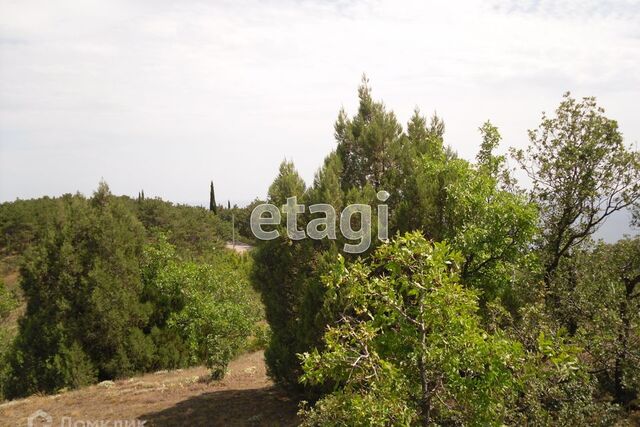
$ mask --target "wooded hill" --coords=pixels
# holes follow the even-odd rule
[[[1,249],[9,273],[19,266],[19,286],[0,287],[0,315],[3,319],[0,390],[7,399],[39,392],[52,392],[149,371],[205,364],[216,379],[222,376],[229,361],[241,351],[260,347],[265,339],[265,326],[258,323],[263,317],[259,298],[249,283],[250,259],[223,249],[225,241],[232,238],[231,224],[205,209],[173,204],[157,199],[118,197],[112,195],[105,183],[101,183],[91,198],[78,194],[0,204]]]
[[[18,289],[14,277],[8,290],[0,286],[0,317],[19,322],[17,328],[3,328],[0,389],[6,398],[52,392],[151,370],[203,364],[219,379],[235,354],[264,345],[269,376],[299,401],[304,425],[629,425],[639,405],[640,379],[640,237],[626,237],[613,244],[594,241],[594,234],[616,211],[631,210],[640,226],[640,154],[625,143],[618,126],[592,98],[576,99],[566,93],[553,114],[543,114],[538,128],[529,131],[529,146],[521,151],[502,149],[499,129],[488,121],[479,128],[477,157],[472,161],[460,158],[445,142],[445,124],[439,116],[425,117],[417,109],[405,126],[382,102],[375,101],[366,78],[358,89],[359,107],[353,116],[341,110],[335,123],[336,149],[328,154],[309,187],[290,162],[284,161],[268,191],[268,202],[280,207],[293,195],[302,204],[330,203],[337,212],[353,202],[372,206],[372,236],[377,236],[378,191],[389,192],[389,241],[372,240],[372,246],[362,254],[343,253],[346,238],[291,240],[283,224],[270,226],[280,231],[278,239],[260,241],[248,257],[222,250],[222,243],[231,237],[230,217],[239,220],[238,229],[249,239],[248,219],[251,209],[217,205],[212,184],[210,209],[176,206],[162,200],[113,196],[103,182],[91,197],[76,195],[0,204],[0,246],[6,265],[20,265]],[[520,186],[510,165],[518,167],[532,181],[529,187]],[[319,216],[308,211],[299,215],[300,229]],[[350,225],[357,228],[366,224],[357,216]],[[260,320],[265,316],[270,332]]]

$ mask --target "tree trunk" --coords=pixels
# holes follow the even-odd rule
[[[631,328],[631,324],[629,316],[629,303],[635,286],[632,281],[626,281],[624,300],[620,304],[619,312],[622,325],[621,329],[618,334],[619,346],[616,356],[614,366],[614,386],[615,400],[622,405],[628,404],[634,397],[634,393],[626,387],[623,382],[624,376],[623,368],[626,361],[626,355]]]
[[[431,406],[431,394],[429,382],[427,376],[425,364],[423,357],[421,355],[418,365],[420,373],[420,377],[422,393],[422,397],[420,402],[420,406],[422,414],[421,419],[421,424],[424,426],[430,426]]]
[[[424,301],[424,289],[420,293],[420,323],[421,345],[421,353],[419,356],[418,366],[419,370],[422,394],[420,402],[420,406],[422,414],[421,419],[421,424],[426,427],[430,425],[431,411],[431,397],[434,393],[431,389],[427,372],[425,357],[426,350],[427,332],[424,321],[424,305],[422,305],[422,301]]]

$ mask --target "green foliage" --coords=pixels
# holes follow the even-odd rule
[[[406,394],[406,386],[397,375],[390,375],[386,377],[379,377],[366,391],[344,390],[339,389],[317,401],[312,408],[305,401],[299,414],[303,417],[302,426],[351,426],[358,427],[381,426],[408,426],[413,425],[418,417],[416,410],[412,406],[407,404],[409,398]],[[381,374],[388,373],[381,370]]]
[[[21,271],[21,285],[26,303],[26,313],[20,321],[18,334],[3,359],[3,391],[7,397],[22,396],[37,392],[50,392],[157,369],[175,368],[204,362],[220,375],[227,363],[244,345],[261,313],[257,297],[248,283],[250,261],[220,249],[214,228],[224,223],[203,210],[171,205],[159,200],[132,200],[112,196],[103,182],[90,200],[80,196],[65,196],[56,200],[45,224],[38,223],[38,237],[24,253]],[[2,291],[0,295],[0,307],[3,313],[11,307]],[[146,221],[147,230],[136,217],[136,213]],[[174,232],[168,237],[162,233],[163,228]]]
[[[604,397],[612,397],[616,403],[628,405],[638,393],[637,372],[633,367],[637,364],[637,327],[632,313],[637,313],[631,285],[637,250],[634,240],[623,240],[614,246],[600,245],[592,249],[590,238],[613,213],[637,205],[640,195],[640,154],[625,145],[616,121],[606,117],[602,108],[598,107],[594,98],[573,99],[568,92],[553,116],[543,115],[539,129],[529,131],[531,146],[526,150],[512,151],[513,155],[534,182],[530,196],[538,206],[540,220],[536,255],[539,265],[530,271],[529,283],[543,282],[542,293],[530,293],[521,301],[526,304],[544,303],[548,323],[556,330],[566,329],[571,339],[584,347],[584,357],[598,381],[599,391]]]
[[[115,197],[133,213],[145,228],[147,238],[151,238],[159,231],[169,236],[169,241],[178,248],[180,253],[196,258],[215,247],[219,247],[232,237],[231,218],[220,218],[215,215],[211,215],[207,209],[185,205],[176,205],[158,198],[152,199],[139,197],[135,200],[125,196]],[[44,197],[39,199],[19,200],[0,204],[0,255],[13,254],[23,254],[31,245],[36,244],[43,239],[49,227],[64,208],[65,200],[83,197],[79,194],[75,195],[66,194],[60,198]]]
[[[499,424],[505,418],[508,405],[515,400],[518,387],[513,373],[523,361],[523,351],[519,344],[496,334],[488,334],[481,328],[477,308],[477,294],[459,285],[456,270],[462,259],[444,244],[431,244],[417,232],[397,239],[392,244],[379,247],[368,264],[357,262],[347,267],[341,258],[328,280],[327,309],[340,312],[339,320],[330,326],[324,336],[325,350],[305,354],[303,360],[305,373],[302,379],[311,383],[330,380],[343,385],[342,390],[328,401],[336,399],[350,407],[356,406],[362,411],[351,415],[360,419],[360,424],[369,419],[377,420],[376,425],[391,425],[415,423],[419,420],[423,423]],[[323,416],[322,411],[329,411],[328,417],[334,417],[331,403],[322,403],[312,410],[310,421]],[[362,405],[363,401],[377,400],[375,405]],[[352,424],[343,419],[345,425]]]
[[[3,281],[0,278],[0,400],[5,396],[4,387],[5,378],[8,374],[8,370],[6,358],[12,339],[12,334],[6,326],[6,322],[12,311],[16,308],[18,303],[14,295],[7,290]]]
[[[337,150],[326,158],[323,166],[317,173],[312,187],[305,191],[303,182],[289,163],[281,165],[280,173],[270,188],[269,201],[281,206],[289,196],[297,196],[299,202],[314,203],[331,203],[337,211],[351,203],[377,204],[376,187],[390,192],[390,234],[418,229],[436,241],[447,239],[453,248],[465,253],[461,281],[465,286],[480,290],[483,304],[498,297],[513,300],[511,283],[515,268],[522,263],[529,250],[536,223],[536,210],[523,196],[500,188],[503,181],[484,166],[476,167],[450,154],[443,146],[444,125],[436,115],[430,122],[416,111],[407,126],[406,134],[383,104],[372,101],[370,88],[365,80],[359,90],[360,105],[357,116],[348,119],[342,111],[336,123]],[[321,345],[320,338],[326,323],[334,319],[336,313],[320,313],[325,290],[321,277],[344,242],[340,237],[334,241],[288,241],[281,229],[281,238],[261,243],[254,253],[256,270],[254,280],[262,293],[273,335],[266,354],[271,374],[281,383],[294,384],[301,371],[295,355]],[[498,141],[497,130],[486,128],[485,157],[493,162],[495,168],[503,168],[503,159],[491,154]],[[300,215],[303,223],[312,219],[313,215]],[[374,216],[372,235],[376,235],[377,220]]]
[[[267,322],[263,321],[258,321],[260,322],[256,323],[253,331],[253,335],[251,336],[246,348],[247,351],[253,351],[262,350],[266,349],[270,341],[271,337],[271,331],[269,326]]]
[[[184,340],[192,356],[192,363],[205,363],[211,370],[213,379],[220,379],[225,374],[228,362],[243,349],[248,339],[255,329],[255,325],[261,316],[260,308],[255,298],[249,298],[247,294],[252,291],[248,280],[248,261],[233,254],[221,254],[216,263],[211,265],[200,265],[193,263],[184,263],[174,270],[167,272],[169,280],[161,281],[162,290],[168,293],[179,292],[184,301],[183,309],[172,313],[168,320],[168,326],[179,334]]]
[[[42,241],[27,250],[21,270],[21,286],[27,303],[26,314],[20,321],[19,333],[9,358],[12,372],[7,381],[7,394],[11,396],[23,395],[39,391],[51,391],[80,382],[91,376],[92,369],[85,369],[79,374],[71,368],[75,363],[85,367],[88,355],[100,378],[122,376],[135,371],[136,367],[131,364],[128,340],[132,330],[145,324],[147,313],[137,298],[141,289],[140,272],[137,260],[141,254],[143,241],[143,228],[123,204],[111,196],[105,184],[101,184],[91,200],[86,200],[77,196],[64,198],[57,216],[49,226]]]
[[[640,390],[640,306],[640,236],[621,240],[614,244],[601,243],[576,255],[576,260],[571,264],[561,266],[562,277],[561,298],[562,306],[569,307],[570,311],[567,315],[575,326],[577,339],[584,347],[589,355],[589,363],[601,382],[618,403],[625,405],[636,399]]]
[[[160,234],[158,242],[145,248],[144,265],[144,300],[152,303],[154,310],[151,318],[157,327],[152,335],[155,342],[165,342],[163,347],[158,346],[158,358],[175,367],[184,363],[182,358],[187,357],[187,363],[205,363],[212,371],[212,377],[219,378],[224,374],[227,364],[240,350],[244,350],[247,339],[257,330],[256,322],[262,318],[262,309],[257,296],[249,284],[250,258],[219,250],[210,255],[205,262],[185,262],[176,257],[175,248]]]
[[[221,244],[232,237],[231,219],[244,240],[253,239],[248,218],[259,200],[243,208],[218,208],[211,182],[209,209],[172,204],[158,199],[114,197],[103,183],[89,201],[79,194],[0,204],[0,255],[22,260],[21,285],[27,307],[16,337],[0,323],[0,393],[11,397],[78,386],[138,372],[205,363],[217,379],[237,352],[264,347],[269,373],[280,384],[301,388],[317,403],[302,407],[305,425],[612,425],[636,403],[640,386],[640,238],[624,239],[615,244],[591,243],[590,238],[612,213],[630,207],[636,223],[640,222],[640,155],[625,145],[616,123],[590,97],[577,101],[567,94],[553,116],[544,115],[538,129],[530,131],[530,148],[511,152],[534,183],[528,195],[518,188],[499,152],[500,132],[489,120],[480,127],[481,141],[475,164],[459,158],[444,142],[444,123],[436,115],[429,119],[416,110],[404,129],[383,103],[374,100],[366,77],[358,89],[359,109],[352,118],[341,110],[335,124],[336,150],[328,155],[308,189],[292,163],[284,160],[268,192],[268,202],[281,206],[294,195],[301,204],[330,203],[338,213],[349,203],[364,203],[374,207],[372,236],[376,236],[376,191],[389,191],[389,235],[403,236],[386,245],[377,241],[361,256],[339,255],[345,238],[292,241],[281,223],[278,239],[258,242],[251,259],[224,251]],[[15,317],[16,299],[0,285],[0,321]],[[268,326],[259,321],[263,314],[256,292],[248,285],[249,276],[263,299]],[[320,216],[307,211],[298,217],[303,226]]]
[[[304,350],[309,343],[305,335],[317,332],[302,324],[299,315],[312,315],[313,311],[309,313],[303,313],[300,306],[305,297],[307,288],[306,284],[312,267],[309,263],[301,262],[301,260],[314,260],[314,254],[310,245],[294,245],[285,237],[261,243],[253,252],[254,259],[253,280],[257,285],[265,306],[265,314],[272,332],[269,345],[265,352],[265,357],[271,375],[282,383],[289,385],[295,385],[300,372],[296,357],[296,353]]]
[[[298,245],[292,246],[282,226],[277,226],[280,232],[280,238],[262,242],[253,252],[254,264],[252,279],[260,292],[265,308],[265,314],[272,331],[269,345],[265,352],[265,358],[271,375],[283,383],[296,384],[299,372],[295,371],[296,333],[297,327],[292,315],[300,298],[301,287],[296,285],[306,273],[304,263],[297,264],[302,268],[295,270],[290,269],[302,259],[309,259],[310,255],[307,251],[307,245]],[[278,206],[286,203],[286,198],[291,196],[302,197],[305,187],[304,182],[297,173],[292,163],[284,161],[280,166],[278,177],[269,188],[268,201]]]
[[[445,151],[443,139],[444,124],[440,130],[437,124],[441,122],[436,116],[433,117],[431,127],[427,123],[427,118],[420,115],[417,108],[407,125],[407,131],[405,136],[396,140],[391,147],[391,152],[395,160],[395,167],[389,171],[385,184],[387,191],[392,191],[392,196],[388,202],[390,206],[391,215],[391,227],[399,232],[403,232],[420,229],[423,225],[419,214],[419,210],[415,209],[415,201],[418,200],[419,194],[416,171],[418,165],[423,158],[433,161],[445,161],[451,158]]]
[[[495,152],[499,145],[502,138],[497,127],[493,125],[489,120],[479,128],[482,138],[480,149],[476,157],[477,166],[482,169],[491,176],[499,180],[504,186],[508,187],[514,185],[515,181],[511,179],[508,169],[505,166],[506,156],[502,155],[496,155]]]
[[[12,310],[16,307],[17,303],[16,299],[12,293],[8,291],[3,281],[0,278],[0,321],[6,319]]]
[[[387,112],[385,107],[382,103],[373,101],[367,77],[363,76],[361,85],[358,89],[359,101],[360,99],[358,114],[350,120],[342,109],[335,125],[335,138],[338,143],[337,154],[341,161],[344,169],[341,182],[344,191],[354,187],[360,188],[369,183],[375,188],[379,187],[388,171],[392,168],[391,146],[401,135],[403,129],[397,121],[393,112]]]
[[[338,155],[333,152],[325,158],[323,167],[319,169],[315,176],[314,180],[313,187],[309,189],[307,197],[310,203],[324,203],[329,204],[335,209],[336,213],[340,212],[343,207],[343,201],[344,197],[340,181],[343,171],[342,163]]]
[[[300,200],[304,192],[306,187],[304,182],[297,172],[293,163],[285,160],[280,165],[278,175],[269,188],[268,193],[268,202],[277,206],[285,205],[288,197],[298,197]]]
[[[85,386],[94,383],[97,379],[97,373],[92,361],[77,342],[73,342],[69,348],[62,348],[59,358],[62,362],[61,376],[65,379],[65,385],[74,388]]]
[[[499,189],[497,178],[482,166],[475,168],[463,159],[446,160],[441,156],[434,159],[424,158],[416,165],[417,198],[412,203],[418,215],[418,222],[426,235],[437,241],[445,240],[464,255],[461,274],[463,283],[483,291],[483,298],[491,299],[509,292],[513,271],[520,264],[529,251],[531,242],[536,230],[537,217],[535,207],[527,202],[523,195]]]
[[[549,292],[553,292],[552,283],[553,275],[562,259],[594,233],[611,214],[634,204],[640,197],[640,154],[625,146],[616,121],[606,117],[602,108],[597,106],[595,98],[585,98],[578,102],[567,93],[552,118],[544,114],[538,129],[528,131],[531,144],[527,150],[514,150],[512,154],[533,181],[532,196],[540,210],[541,229],[540,244],[542,248],[545,283]]]
[[[333,261],[337,253],[336,246],[338,242],[329,240],[315,241],[310,239],[294,242],[289,239],[283,224],[279,227],[280,237],[269,241],[261,241],[252,252],[254,260],[252,278],[254,284],[260,292],[271,331],[269,344],[264,354],[270,375],[281,384],[293,388],[299,388],[298,378],[302,372],[297,355],[319,344],[326,320],[321,312],[324,290],[324,285],[320,279],[321,274]],[[287,197],[296,196],[299,203],[315,203],[324,202],[323,197],[327,196],[340,207],[343,203],[343,197],[339,182],[340,161],[336,155],[330,155],[322,169],[317,173],[313,188],[306,192],[304,183],[291,163],[282,163],[278,176],[269,189],[269,202],[278,205],[284,204]],[[310,220],[311,215],[303,215],[301,221]]]
[[[564,329],[556,330],[553,317],[549,315],[543,303],[523,306],[520,311],[521,320],[516,327],[507,331],[522,343],[527,350],[525,367],[519,375],[524,386],[516,403],[508,415],[509,424],[518,425],[612,425],[619,415],[619,408],[602,399],[598,392],[596,381],[589,371],[589,366],[584,363],[583,349],[574,342]]]
[[[624,146],[615,121],[608,119],[590,97],[579,103],[567,96],[552,119],[545,116],[539,131],[531,131],[531,149],[513,154],[533,179],[534,187],[530,195],[521,190],[507,169],[505,156],[499,154],[500,131],[488,121],[480,129],[482,138],[475,164],[459,158],[443,141],[444,125],[436,115],[430,121],[416,110],[403,131],[392,112],[373,98],[366,78],[359,89],[359,109],[351,119],[341,110],[335,125],[336,151],[327,156],[311,187],[307,189],[291,164],[283,164],[270,190],[270,200],[281,206],[291,195],[306,203],[330,203],[338,210],[353,202],[376,204],[375,193],[379,188],[389,192],[390,235],[416,230],[432,242],[444,242],[457,254],[455,280],[440,289],[442,300],[421,303],[452,329],[434,329],[434,343],[443,336],[450,347],[457,343],[453,331],[471,342],[442,357],[434,372],[454,365],[459,374],[469,367],[502,366],[491,357],[509,353],[512,364],[491,379],[509,384],[509,391],[482,388],[482,375],[471,385],[449,372],[442,400],[430,401],[436,418],[447,423],[578,424],[607,424],[619,416],[617,406],[606,403],[610,392],[618,403],[629,402],[635,373],[619,354],[635,357],[630,350],[617,350],[614,344],[585,343],[587,330],[597,335],[609,328],[609,340],[619,344],[620,303],[613,299],[618,314],[602,322],[599,330],[586,317],[588,304],[579,297],[599,304],[596,294],[583,291],[568,268],[587,239],[611,213],[638,201],[638,155]],[[362,297],[373,288],[381,299],[388,288],[401,295],[388,280],[411,277],[412,272],[390,273],[374,261],[359,261],[347,255],[343,268],[352,282],[336,291],[333,287],[338,281],[331,272],[344,239],[317,241],[290,241],[281,228],[281,238],[257,244],[253,280],[261,291],[272,334],[266,357],[270,373],[281,384],[292,385],[302,372],[294,353],[305,353],[304,390],[325,393],[314,408],[305,407],[306,423],[335,425],[412,424],[427,412],[416,384],[420,377],[415,339],[395,345],[394,338],[407,333],[402,318],[390,316],[396,307],[381,309],[379,301]],[[617,398],[604,374],[593,375],[599,368],[592,354],[597,346],[610,365],[619,359],[626,399]],[[376,378],[371,369],[352,372],[355,352],[365,344],[378,351],[362,361],[383,374]],[[406,295],[393,302],[404,310],[417,295]],[[474,319],[461,326],[442,318]],[[357,306],[362,311],[357,317],[343,308]],[[316,217],[304,213],[299,219],[304,223]],[[389,332],[378,323],[387,316]],[[341,301],[330,301],[336,295],[344,295]],[[549,304],[548,296],[554,294],[555,304]],[[387,347],[395,349],[392,355],[385,353]],[[429,347],[429,357],[439,354]],[[371,319],[364,314],[376,311]],[[590,280],[580,279],[586,287]],[[335,279],[322,280],[327,274]]]
[[[336,384],[335,391],[324,397],[312,408],[304,407],[305,425],[525,425],[582,425],[607,424],[616,418],[615,408],[594,400],[594,384],[578,357],[582,350],[551,331],[537,333],[529,349],[505,331],[497,329],[490,333],[482,327],[476,292],[462,287],[458,282],[458,273],[462,258],[443,243],[429,243],[420,233],[411,233],[377,249],[369,262],[346,264],[341,257],[325,280],[328,287],[324,309],[339,313],[337,320],[329,325],[323,337],[323,349],[303,354],[303,382]],[[526,317],[531,318],[540,313],[530,310]]]
[[[55,213],[59,205],[56,199],[45,197],[37,200],[17,200],[13,202],[7,202],[0,204],[0,255],[16,253],[22,253],[28,248],[30,244],[41,238],[47,224]],[[68,194],[62,197],[69,197]]]
[[[130,203],[131,208],[145,228],[148,236],[153,237],[158,231],[167,235],[170,243],[174,245],[181,254],[193,258],[197,258],[216,248],[220,248],[224,242],[231,239],[232,235],[231,224],[216,215],[212,215],[207,209],[182,205],[177,205],[158,199],[145,199],[135,204],[131,199],[126,198],[126,202]]]

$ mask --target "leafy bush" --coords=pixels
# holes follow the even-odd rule
[[[221,379],[229,362],[245,345],[260,317],[260,310],[255,300],[246,295],[252,291],[244,268],[234,254],[223,254],[215,265],[200,265],[193,263],[184,263],[171,273],[173,280],[180,285],[180,292],[184,300],[184,307],[180,310],[172,313],[168,320],[168,325],[180,335],[189,349],[194,363],[205,363],[211,370],[212,378]]]
[[[457,271],[462,258],[443,244],[431,244],[417,232],[378,248],[370,263],[357,262],[348,266],[340,258],[327,282],[326,308],[339,313],[337,322],[329,326],[324,336],[324,351],[316,350],[303,356],[304,375],[301,380],[316,383],[329,380],[343,386],[340,391],[310,411],[308,420],[311,425],[328,410],[327,416],[334,417],[334,399],[352,409],[359,408],[361,420],[355,424],[364,425],[366,420],[379,420],[379,425],[394,425],[407,422],[473,424],[498,424],[505,418],[507,409],[515,400],[520,386],[514,373],[520,369],[524,355],[521,345],[498,334],[488,334],[480,325],[476,293],[459,285]],[[352,420],[341,420],[350,426]]]
[[[369,262],[345,263],[341,257],[325,280],[328,288],[324,308],[338,314],[336,322],[330,324],[323,337],[323,347],[302,355],[304,374],[300,380],[311,383],[331,383],[337,386],[335,391],[323,397],[311,408],[304,408],[305,425],[524,425],[605,424],[615,419],[616,408],[594,400],[594,383],[578,357],[581,349],[553,332],[538,334],[533,348],[528,348],[499,328],[490,333],[481,324],[477,293],[459,285],[459,267],[463,259],[443,243],[430,243],[419,233],[410,233],[378,248]]]
[[[10,313],[16,306],[17,302],[14,296],[6,287],[3,281],[0,278],[0,322],[6,319]]]

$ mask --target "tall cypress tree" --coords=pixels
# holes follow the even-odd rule
[[[217,213],[217,205],[215,199],[215,194],[213,182],[211,180],[210,189],[210,195],[209,210],[213,212],[213,213]]]

